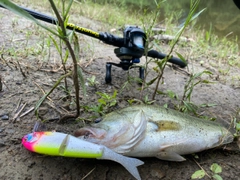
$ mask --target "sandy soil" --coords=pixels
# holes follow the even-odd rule
[[[1,54],[0,63],[0,74],[2,85],[2,90],[0,93],[0,179],[22,179],[26,180],[31,179],[37,180],[38,179],[59,179],[63,180],[74,179],[97,179],[101,180],[108,179],[134,179],[123,167],[115,162],[91,159],[81,159],[43,156],[38,154],[32,153],[23,148],[21,144],[21,140],[24,135],[32,132],[34,124],[38,121],[33,111],[22,117],[19,116],[24,112],[35,106],[36,102],[43,96],[42,90],[47,92],[63,73],[61,66],[61,62],[53,45],[50,46],[50,52],[46,46],[47,36],[45,31],[38,28],[32,23],[14,15],[6,10],[0,9],[1,18],[0,21],[0,50]],[[79,39],[81,50],[81,66],[84,67],[84,77],[88,78],[95,74],[98,83],[96,87],[87,86],[87,95],[84,99],[82,92],[80,99],[81,105],[90,105],[96,104],[99,96],[95,95],[97,91],[109,93],[113,93],[115,89],[119,90],[118,99],[117,109],[128,105],[126,99],[140,98],[139,87],[134,81],[121,91],[119,91],[128,78],[128,73],[118,68],[113,67],[112,74],[112,85],[105,84],[105,63],[108,61],[119,62],[118,58],[114,55],[113,51],[114,47],[109,46],[80,34]],[[220,175],[225,179],[240,180],[240,154],[236,142],[222,148],[198,153],[199,159],[194,159],[192,155],[186,156],[187,161],[179,163],[159,160],[155,158],[141,158],[146,163],[138,168],[142,178],[143,179],[153,180],[158,179],[168,180],[177,179],[189,179],[194,172],[202,167],[211,176],[210,167],[212,163],[217,163],[222,167],[223,171]],[[221,81],[221,79],[227,79],[210,68],[213,73],[213,77],[219,78],[210,78],[214,83],[206,85],[203,84],[196,87],[193,93],[192,101],[199,105],[205,103],[216,104],[216,106],[200,109],[199,113],[211,117],[217,118],[217,121],[228,127],[231,125],[231,117],[236,117],[236,112],[239,108],[239,102],[240,92],[238,88],[234,88],[231,84]],[[40,108],[39,114],[44,121],[43,123],[45,130],[55,130],[61,132],[72,134],[75,130],[83,125],[83,121],[70,121],[60,124],[56,121],[61,117],[74,109],[74,102],[69,106],[69,101],[64,98],[65,96],[63,89],[58,88],[49,96],[50,100],[46,100]],[[180,96],[182,95],[184,86],[188,78],[188,74],[175,69],[170,66],[166,68],[164,76],[164,82],[159,88],[160,91],[172,90]],[[96,22],[81,16],[81,26],[91,28],[97,31],[102,31],[103,27],[100,22]],[[172,108],[176,101],[172,100],[167,96],[162,95],[158,95],[155,103],[161,105],[168,104]],[[193,64],[195,71],[201,71],[207,68],[197,64]],[[16,117],[16,111],[19,106],[25,105],[22,112]],[[129,74],[133,77],[138,76],[137,69],[132,69]],[[154,84],[143,95],[152,95]],[[81,116],[83,119],[90,116],[91,114],[82,111]],[[67,80],[71,89],[73,82],[70,77]],[[155,76],[151,71],[148,77],[149,80]],[[45,48],[41,51],[41,46],[45,41]],[[67,67],[71,68],[70,59]],[[168,47],[163,44],[163,49]],[[204,179],[208,179],[207,175]]]

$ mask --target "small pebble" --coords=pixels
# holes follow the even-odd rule
[[[1,139],[0,141],[0,147],[4,147],[5,145],[5,144]]]
[[[9,116],[5,114],[6,115],[1,116],[1,120],[9,120]]]
[[[14,134],[16,131],[14,129],[8,128],[9,129],[5,129],[5,132],[9,134]]]

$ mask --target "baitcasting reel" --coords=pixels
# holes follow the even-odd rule
[[[140,63],[140,58],[143,56],[146,39],[146,35],[143,30],[135,26],[130,26],[126,27],[123,33],[123,47],[119,47],[114,49],[114,52],[116,55],[121,61],[117,64],[118,63],[107,62],[106,65],[106,75],[105,79],[106,83],[111,83],[112,78],[111,77],[111,69],[112,65],[119,67],[126,71],[137,66],[132,66],[136,63]],[[143,81],[144,75],[144,69],[143,67],[139,67],[139,76]]]

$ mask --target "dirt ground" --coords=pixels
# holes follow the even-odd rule
[[[36,102],[43,96],[42,90],[48,91],[63,73],[61,66],[61,62],[53,45],[50,46],[49,52],[46,43],[48,37],[44,31],[40,29],[30,22],[19,17],[6,10],[0,9],[0,50],[1,54],[0,63],[0,74],[2,85],[2,90],[0,96],[0,179],[16,179],[20,180],[41,179],[47,180],[60,179],[62,180],[89,179],[109,180],[134,179],[123,167],[115,162],[91,159],[82,159],[44,156],[27,151],[21,144],[21,140],[24,135],[32,132],[34,125],[38,120],[32,111],[24,116],[20,117],[22,113],[35,106]],[[173,162],[163,161],[156,158],[141,158],[146,163],[138,168],[142,179],[154,180],[157,179],[169,180],[178,179],[190,179],[192,174],[201,167],[211,176],[210,166],[214,163],[218,163],[223,169],[221,175],[223,179],[240,180],[240,154],[235,140],[233,143],[228,145],[223,148],[205,151],[198,154],[199,158],[195,160],[192,155],[186,156],[187,161],[183,162]],[[80,99],[81,105],[90,105],[96,104],[99,96],[95,95],[97,91],[101,92],[112,93],[115,89],[119,90],[118,99],[118,104],[117,109],[128,105],[126,99],[140,98],[137,82],[130,84],[120,92],[121,88],[128,78],[128,73],[118,68],[112,67],[112,85],[105,84],[105,63],[108,61],[119,62],[118,58],[114,55],[113,51],[114,47],[109,46],[97,41],[83,35],[79,35],[79,40],[81,48],[81,66],[84,67],[84,77],[89,78],[94,74],[98,83],[96,87],[87,86],[87,95],[84,99],[82,92]],[[207,116],[217,118],[217,121],[228,127],[231,125],[231,117],[239,117],[235,115],[239,107],[239,103],[240,91],[238,86],[233,86],[227,78],[217,73],[213,68],[209,68],[214,75],[209,79],[215,82],[207,85],[201,84],[194,89],[192,101],[196,104],[201,104],[205,103],[216,104],[216,106],[200,109],[200,113]],[[68,102],[65,98],[64,90],[58,87],[43,104],[40,108],[39,115],[46,121],[42,122],[45,130],[55,130],[61,132],[72,134],[75,130],[83,125],[82,121],[75,122],[70,120],[62,124],[57,123],[58,118],[75,108],[72,102],[70,107]],[[170,66],[166,68],[164,76],[164,81],[158,89],[162,91],[172,90],[181,96],[183,92],[183,88],[188,78],[187,73],[175,69]],[[91,28],[97,31],[103,31],[103,27],[100,22],[96,22],[81,16],[81,26]],[[158,95],[155,104],[164,105],[166,102],[171,108],[175,102],[167,96],[162,95]],[[207,68],[197,64],[193,64],[195,71],[200,71]],[[138,76],[138,70],[134,69],[129,71],[132,77]],[[152,95],[154,85],[143,93]],[[17,116],[17,107],[23,107],[23,111]],[[68,83],[71,88],[73,83],[72,78],[67,78]],[[88,116],[87,112],[82,112],[81,117],[84,118]],[[149,81],[153,76],[153,71],[148,75]],[[45,42],[45,48],[41,50],[43,42]],[[233,74],[238,71],[233,69]],[[203,179],[209,179],[206,175]],[[163,44],[163,48],[168,46]]]

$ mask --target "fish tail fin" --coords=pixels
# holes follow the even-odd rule
[[[127,169],[137,180],[141,180],[141,178],[138,171],[137,166],[143,165],[144,163],[144,162],[135,158],[133,158],[127,157],[117,153],[110,149],[104,146],[103,147],[103,155],[98,159],[105,159],[114,161],[119,163]]]

